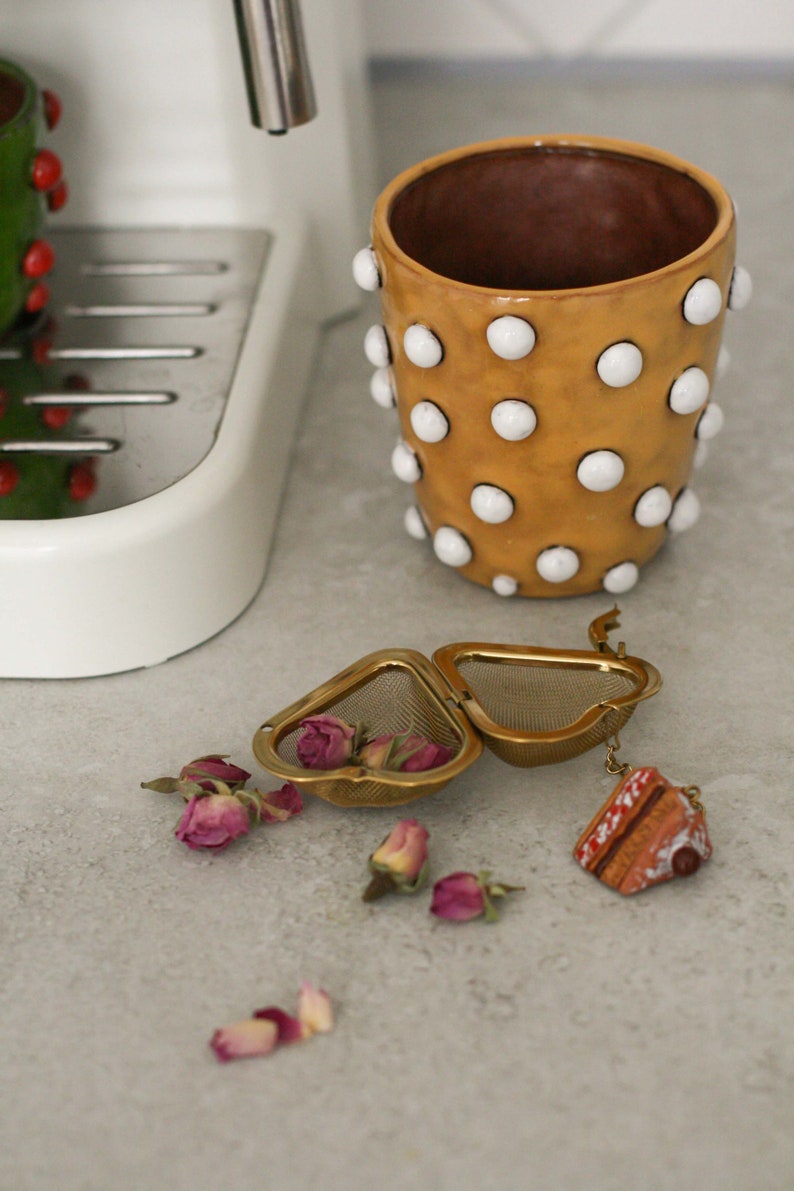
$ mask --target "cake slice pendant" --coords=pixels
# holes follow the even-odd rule
[[[712,850],[698,788],[673,786],[656,768],[647,767],[631,770],[620,766],[621,777],[615,789],[579,839],[573,853],[576,860],[601,881],[626,896],[676,877],[690,876],[711,856]],[[613,748],[608,756],[607,769],[614,761]]]

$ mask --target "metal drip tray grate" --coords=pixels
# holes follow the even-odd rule
[[[58,260],[51,276],[53,298],[46,319],[0,345],[0,383],[10,394],[0,440],[0,466],[18,476],[16,488],[2,500],[11,503],[24,491],[33,498],[24,511],[0,517],[0,675],[7,677],[76,677],[110,673],[158,663],[218,633],[244,610],[262,583],[297,423],[320,330],[320,307],[304,221],[286,215],[271,229],[69,230],[52,235]],[[53,511],[39,511],[48,483]]]
[[[51,276],[50,318],[39,338],[38,366],[31,370],[30,353],[37,337],[5,343],[0,351],[0,381],[26,405],[40,410],[72,408],[68,437],[56,434],[0,441],[2,457],[36,454],[84,455],[99,459],[97,491],[80,511],[94,512],[128,505],[158,493],[189,473],[209,453],[219,428],[272,237],[262,231],[234,229],[83,229],[51,232],[57,264]]]

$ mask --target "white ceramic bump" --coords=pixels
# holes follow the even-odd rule
[[[370,383],[370,393],[373,399],[381,408],[388,409],[395,407],[396,402],[395,392],[389,367],[380,367],[373,373]]]
[[[630,561],[625,561],[609,569],[604,576],[603,585],[604,590],[612,594],[621,594],[630,590],[636,585],[639,575],[639,569],[636,564]]]
[[[392,452],[391,461],[392,469],[397,478],[406,483],[415,483],[421,478],[421,466],[415,453],[405,442],[399,441]]]
[[[697,469],[701,468],[707,460],[709,453],[709,444],[705,442],[697,441],[693,457],[693,467]]]
[[[414,364],[422,368],[431,368],[437,366],[443,358],[443,348],[440,341],[429,328],[422,324],[416,323],[408,327],[404,335],[404,346],[407,357]]]
[[[719,379],[723,377],[730,367],[731,363],[731,357],[729,352],[725,345],[721,345],[718,354],[716,365],[716,377]]]
[[[594,492],[604,492],[614,489],[623,479],[625,469],[622,458],[616,452],[609,450],[598,450],[589,453],[582,458],[577,469],[577,478],[583,487]]]
[[[497,318],[490,323],[486,331],[487,340],[492,351],[502,359],[512,361],[524,358],[532,352],[537,338],[534,329],[530,323],[518,316],[506,315]]]
[[[648,528],[656,527],[667,521],[672,510],[672,499],[667,489],[660,485],[656,485],[645,491],[638,500],[634,509],[634,518],[639,525]]]
[[[490,524],[499,524],[509,519],[514,511],[514,502],[510,495],[499,487],[487,484],[478,484],[473,488],[470,499],[471,509],[479,519]]]
[[[419,402],[410,412],[410,422],[415,434],[422,441],[428,443],[436,443],[442,441],[449,432],[449,423],[444,413],[435,403],[426,400]]]
[[[636,345],[628,341],[623,341],[614,344],[607,348],[599,357],[596,365],[598,374],[603,382],[611,387],[619,388],[624,387],[634,382],[639,376],[642,370],[643,362],[641,351]]]
[[[364,340],[364,350],[366,357],[373,367],[378,368],[387,367],[391,361],[391,354],[385,328],[379,324],[375,324],[367,330]]]
[[[708,441],[717,436],[724,427],[724,415],[721,407],[711,401],[706,407],[697,423],[696,435],[699,440]]]
[[[524,401],[516,399],[506,399],[496,404],[491,411],[491,424],[498,435],[508,441],[521,441],[533,433],[537,425],[537,417],[532,406]]]
[[[675,413],[682,415],[690,414],[703,405],[709,396],[710,386],[707,374],[700,367],[692,366],[684,370],[673,383],[668,398],[668,404]]]
[[[668,520],[668,528],[673,533],[678,533],[686,531],[696,523],[700,516],[701,508],[699,500],[695,493],[690,488],[684,488],[679,494],[674,503],[672,512]]]
[[[577,573],[580,565],[578,556],[575,551],[568,547],[562,546],[556,546],[543,550],[536,559],[536,569],[541,577],[551,583],[559,583],[567,581]]]
[[[511,576],[503,574],[495,575],[492,581],[492,588],[495,593],[503,597],[509,597],[515,595],[518,589],[518,583],[516,579]]]
[[[427,540],[428,534],[421,512],[417,506],[412,505],[407,508],[404,517],[404,527],[408,535],[413,539],[417,541]]]
[[[690,287],[685,296],[683,304],[683,314],[686,321],[693,325],[705,325],[717,318],[722,307],[722,295],[719,287],[713,279],[707,278],[701,278]]]
[[[752,296],[753,288],[752,280],[748,270],[740,265],[736,265],[733,271],[728,301],[729,310],[740,311],[747,306]]]
[[[473,556],[471,547],[462,533],[450,526],[442,526],[436,532],[433,539],[433,549],[440,561],[452,567],[460,567],[470,562]]]
[[[381,286],[381,280],[374,252],[370,245],[359,250],[353,258],[352,267],[354,280],[359,287],[365,291],[374,292]]]

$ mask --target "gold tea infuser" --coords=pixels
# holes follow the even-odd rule
[[[342,807],[399,805],[438,791],[475,761],[486,744],[501,760],[518,767],[532,767],[565,761],[616,737],[639,703],[657,693],[662,682],[658,669],[647,661],[628,655],[622,641],[615,652],[608,642],[608,632],[618,626],[617,607],[589,624],[590,650],[569,650],[463,642],[442,646],[429,659],[414,650],[394,649],[371,652],[264,723],[255,734],[252,751],[266,770],[306,791]],[[325,713],[351,724],[364,723],[369,734],[415,732],[453,750],[450,760],[437,768],[418,772],[375,771],[356,764],[332,770],[305,769],[299,764],[297,748],[303,719]]]

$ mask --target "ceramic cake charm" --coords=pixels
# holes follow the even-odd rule
[[[574,850],[574,858],[603,882],[624,895],[632,894],[675,877],[691,876],[712,853],[703,811],[695,787],[683,788],[674,786],[654,768],[645,767],[634,770],[623,776],[610,797],[581,836]]]

